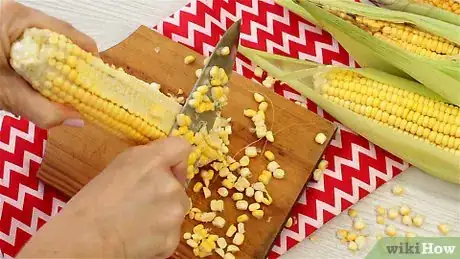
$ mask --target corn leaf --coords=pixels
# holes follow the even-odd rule
[[[375,68],[395,75],[402,76],[405,74],[415,79],[440,95],[449,102],[456,105],[460,105],[460,60],[440,59],[433,60],[410,53],[396,46],[387,43],[373,36],[360,28],[309,2],[311,1],[335,9],[368,17],[383,19],[388,21],[403,22],[404,18],[407,22],[416,24],[431,32],[446,33],[446,29],[453,27],[458,29],[459,27],[426,17],[369,6],[352,2],[330,0],[310,0],[299,4],[303,7],[311,14],[320,25],[333,35],[358,62],[361,66]],[[460,33],[449,33],[451,40],[458,43],[460,39]],[[416,17],[420,22],[416,22]],[[405,19],[402,14],[407,17]]]
[[[377,3],[380,4],[379,5],[389,9],[394,10],[412,13],[433,18],[439,20],[443,21],[460,26],[460,15],[445,10],[428,4],[415,2],[407,0],[370,0]]]
[[[333,69],[333,66],[327,66],[317,65],[316,67],[310,62],[306,62],[302,70],[298,60],[267,53],[263,53],[240,46],[239,51],[253,62],[265,70],[271,75],[285,82],[306,97],[313,101],[338,120],[343,124],[372,142],[419,168],[429,174],[449,182],[460,184],[460,158],[451,153],[437,148],[429,144],[408,135],[392,129],[366,117],[344,108],[322,97],[320,93],[314,90],[313,78],[316,73],[320,73],[327,69]],[[439,95],[419,84],[409,80],[391,75],[369,68],[362,69],[344,68],[339,69],[350,69],[372,79],[424,95],[439,100],[444,100]],[[295,66],[290,65],[292,62]]]

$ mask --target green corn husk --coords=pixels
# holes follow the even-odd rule
[[[269,75],[286,83],[307,98],[313,101],[343,124],[372,142],[419,168],[429,174],[449,182],[460,184],[460,151],[455,154],[437,147],[422,140],[396,130],[340,106],[322,96],[315,87],[315,77],[326,71],[333,69],[339,69],[352,70],[368,78],[429,97],[435,100],[444,101],[442,97],[418,83],[370,68],[350,68],[319,65],[311,62],[304,61],[303,69],[298,60],[251,49],[240,46],[239,51],[257,65],[266,70]],[[456,116],[460,122],[460,114]]]
[[[297,4],[291,0],[292,4],[283,4],[292,11],[299,9],[305,9],[309,15],[314,17],[314,22],[320,25],[333,35],[341,44],[357,61],[361,66],[374,68],[402,77],[412,77],[440,95],[449,102],[456,105],[460,105],[460,58],[448,58],[432,59],[411,53],[398,46],[389,43],[373,36],[368,32],[329,12],[322,8],[329,8],[374,19],[398,23],[405,23],[414,25],[420,29],[448,39],[452,42],[460,45],[460,27],[430,18],[409,13],[400,12],[358,3],[351,1],[327,0],[305,0]]]
[[[425,3],[420,3],[412,0],[370,0],[376,3],[383,7],[393,10],[407,12],[429,17],[456,25],[460,25],[460,15],[448,11]]]

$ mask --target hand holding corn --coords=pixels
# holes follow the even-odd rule
[[[189,208],[190,204],[183,187],[187,157],[191,149],[188,143],[178,138],[168,138],[156,141],[148,145],[135,147],[123,153],[117,158],[98,176],[78,193],[66,206],[63,211],[49,222],[35,235],[19,254],[18,258],[29,258],[33,257],[50,258],[77,258],[81,257],[94,258],[167,258],[175,251],[180,239],[180,229],[186,212]]]
[[[10,52],[12,43],[19,39],[25,29],[32,27],[45,28],[64,34],[69,37],[82,48],[93,53],[97,53],[97,47],[95,43],[92,39],[75,29],[69,24],[49,16],[39,11],[27,7],[11,0],[3,0],[0,4],[0,23],[2,26],[2,30],[0,34],[1,49],[0,54],[0,109],[6,110],[18,115],[25,117],[43,128],[49,128],[64,123],[73,126],[82,126],[83,123],[78,112],[64,105],[52,103],[31,88],[26,81],[13,71],[9,64]]]

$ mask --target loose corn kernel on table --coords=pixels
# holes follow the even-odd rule
[[[411,209],[425,216],[426,221],[421,229],[410,229],[419,236],[439,236],[438,224],[444,223],[451,227],[449,236],[459,236],[460,214],[460,187],[443,182],[427,175],[415,168],[410,168],[400,176],[393,180],[365,198],[353,207],[368,226],[370,233],[383,232],[382,226],[376,223],[375,212],[377,204],[388,208],[404,204],[408,204]],[[98,1],[82,0],[77,1],[67,0],[36,1],[32,0],[18,0],[29,6],[40,9],[50,14],[70,22],[76,27],[93,37],[101,50],[107,49],[125,38],[141,24],[151,26],[174,11],[180,8],[188,2],[184,0],[171,1],[167,0],[149,1],[134,0],[130,1],[116,1],[102,0]],[[350,251],[335,238],[337,229],[351,228],[350,216],[346,213],[342,213],[313,234],[314,238],[305,240],[285,254],[282,258],[364,258],[371,246],[353,255]],[[400,196],[393,195],[391,189],[398,184],[404,187],[405,193]],[[397,228],[405,229],[402,224],[396,223]],[[370,239],[369,243],[374,243],[376,239]]]

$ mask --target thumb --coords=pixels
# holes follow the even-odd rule
[[[159,166],[169,170],[172,172],[179,182],[184,183],[186,174],[187,163],[188,157],[192,149],[191,145],[187,141],[182,138],[176,137],[169,137],[163,139],[157,140],[147,145],[147,149],[151,147],[155,149],[154,153],[160,154],[161,159],[159,162]]]
[[[80,127],[84,126],[84,123],[77,111],[64,105],[54,103],[42,96],[28,85],[29,84],[17,75],[11,75],[10,81],[11,83],[10,91],[7,93],[5,102],[10,111],[31,121],[40,127],[46,129],[63,124],[76,127]]]

